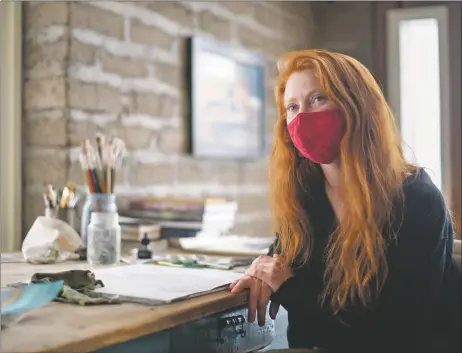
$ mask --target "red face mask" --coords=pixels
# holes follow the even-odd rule
[[[340,146],[342,138],[344,134],[345,126],[345,120],[338,110],[325,110],[325,111],[302,113],[298,113],[294,119],[287,125],[290,136],[294,145],[303,156],[318,164],[330,164],[340,155]]]

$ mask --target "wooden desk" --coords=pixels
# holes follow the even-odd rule
[[[81,306],[59,303],[52,303],[29,314],[19,323],[3,331],[1,339],[1,351],[18,353],[27,352],[41,353],[90,352],[102,349],[101,352],[148,352],[164,353],[223,352],[246,352],[259,349],[270,344],[274,336],[274,324],[268,315],[264,328],[254,323],[245,323],[246,338],[236,334],[234,328],[226,329],[222,332],[217,328],[219,319],[228,316],[244,315],[247,321],[247,293],[235,295],[225,291],[200,297],[177,303],[153,307],[127,303],[118,305]],[[70,262],[65,264],[45,265],[32,265],[24,263],[2,263],[1,274],[2,285],[30,279],[34,272],[56,272],[73,269],[91,269],[87,262]],[[284,313],[280,317],[284,321]]]

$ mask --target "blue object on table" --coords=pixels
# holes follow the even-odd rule
[[[56,281],[47,283],[27,284],[17,287],[6,287],[1,289],[1,316],[12,315],[18,315],[42,306],[52,301],[59,295],[64,283],[63,281]]]

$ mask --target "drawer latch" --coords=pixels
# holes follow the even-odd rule
[[[217,342],[223,345],[224,341],[224,340],[222,336],[221,335],[221,330],[226,329],[224,328],[232,327],[234,332],[238,335],[243,338],[246,337],[246,332],[244,328],[245,319],[243,315],[236,315],[238,316],[233,316],[220,319],[218,323],[218,330],[219,328]]]

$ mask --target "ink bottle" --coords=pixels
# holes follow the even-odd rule
[[[150,242],[150,241],[148,238],[147,233],[145,233],[141,241],[141,247],[138,249],[137,254],[138,259],[144,259],[142,260],[148,259],[152,259],[152,252],[149,248],[148,246]]]

